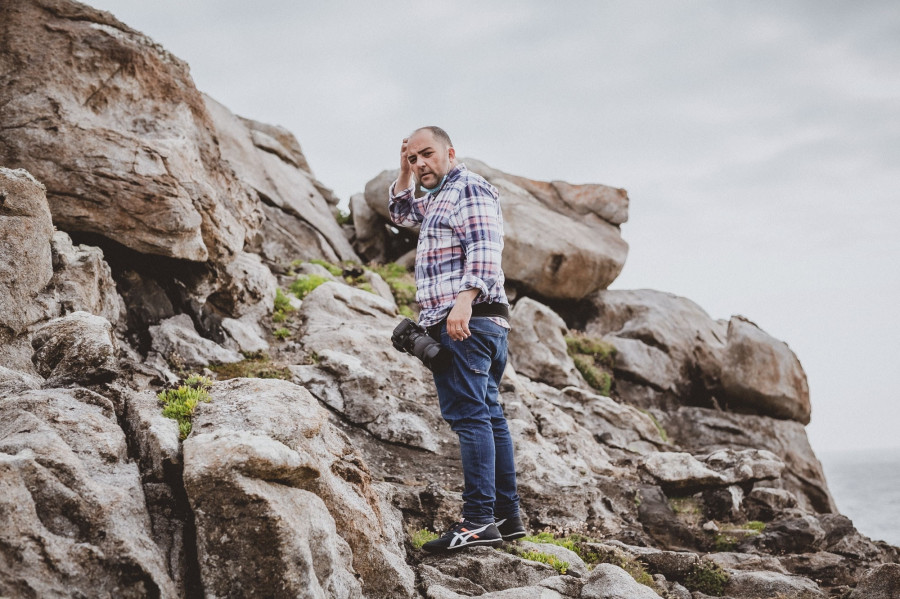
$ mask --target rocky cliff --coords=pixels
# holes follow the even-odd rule
[[[107,13],[67,0],[6,0],[0,4],[0,525],[0,597],[256,597],[511,598],[896,597],[900,576],[897,548],[861,536],[835,506],[803,428],[812,413],[805,373],[791,349],[742,316],[716,321],[688,299],[653,290],[608,291],[624,265],[627,249],[618,227],[627,220],[628,194],[607,186],[535,181],[465,160],[500,189],[507,226],[504,259],[513,306],[510,361],[501,391],[516,447],[524,515],[535,536],[497,549],[479,548],[452,556],[424,556],[420,538],[456,520],[461,478],[455,440],[439,415],[429,373],[416,359],[392,349],[389,333],[411,306],[409,260],[416,234],[389,226],[384,199],[392,172],[381,173],[351,200],[351,224],[338,225],[337,199],[313,174],[296,138],[282,128],[244,119],[197,91],[183,62]]]

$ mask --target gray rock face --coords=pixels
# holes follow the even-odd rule
[[[804,577],[782,574],[775,572],[732,572],[726,587],[726,594],[737,597],[752,599],[760,599],[774,597],[779,595],[799,599],[823,599],[828,596],[821,591],[814,582]]]
[[[4,558],[0,562],[0,590],[7,596],[74,597],[176,597],[175,587],[168,575],[159,549],[153,541],[137,466],[128,460],[125,436],[117,425],[111,402],[85,389],[32,391],[0,399],[0,513],[4,514],[0,537]]]
[[[116,343],[110,323],[104,318],[92,315],[86,312],[79,311],[66,316],[55,319],[42,326],[35,334],[32,340],[34,351],[32,359],[39,373],[47,380],[47,387],[55,387],[73,383],[87,384],[91,382],[108,381],[118,375],[119,369],[116,359]]]
[[[119,320],[122,309],[119,298],[109,265],[104,261],[103,252],[99,248],[85,245],[74,246],[69,235],[61,231],[55,231],[51,243],[53,267],[54,272],[51,282],[61,313],[67,314],[77,311],[83,311],[102,317],[115,327]]]
[[[749,483],[780,478],[785,465],[776,455],[764,450],[745,450],[738,452],[731,450],[722,450],[705,457],[702,462],[690,454],[681,452],[660,452],[651,454],[645,459],[644,468],[664,485],[681,491],[720,486],[728,486],[740,483]]]
[[[106,14],[86,6],[57,0],[37,2],[16,1],[5,13],[0,32],[7,45],[0,62],[0,71],[16,75],[0,93],[7,125],[0,134],[0,164],[27,168],[46,185],[55,224],[65,230],[97,233],[140,252],[203,262],[209,260],[227,262],[259,226],[262,217],[253,199],[229,169],[223,169],[210,118],[185,64],[142,35]]]
[[[836,512],[837,508],[828,490],[821,464],[812,451],[804,428],[800,423],[761,416],[736,414],[701,408],[681,407],[676,410],[662,414],[663,423],[671,439],[693,454],[711,453],[722,447],[766,448],[785,463],[784,477],[776,483],[765,486],[785,489],[794,495],[800,508],[813,512]]]
[[[625,570],[611,564],[600,563],[593,569],[581,593],[581,599],[655,599],[659,596],[648,587],[637,583]]]
[[[165,320],[158,325],[148,328],[152,339],[152,349],[166,360],[179,361],[190,367],[204,367],[211,363],[228,363],[241,361],[242,356],[234,350],[230,350],[220,346],[211,340],[201,337],[195,328],[193,322],[189,316],[184,313]]]
[[[11,333],[17,334],[36,321],[47,317],[49,310],[38,301],[38,295],[50,281],[53,273],[50,248],[53,226],[43,186],[24,170],[11,170],[0,166],[0,341],[5,342]],[[0,158],[0,165],[5,163]]]
[[[735,316],[731,319],[728,326],[727,340],[722,361],[722,390],[736,409],[747,408],[755,412],[808,424],[810,419],[809,391],[805,374],[797,358],[785,343],[774,339],[745,318]]]
[[[326,413],[306,390],[284,381],[236,379],[214,385],[211,403],[201,405],[195,417],[193,433],[184,443],[184,483],[197,519],[199,560],[205,588],[227,596],[268,595],[358,597],[412,597],[414,575],[404,561],[399,513],[381,500],[365,464],[353,451],[346,438],[327,422]],[[355,575],[362,578],[362,592]]]
[[[264,257],[271,263],[289,265],[294,259],[323,258],[332,262],[359,259],[335,219],[334,211],[323,194],[323,187],[314,177],[296,139],[291,133],[281,128],[237,117],[226,108],[205,94],[203,99],[214,124],[223,157],[234,169],[237,175],[254,189],[267,205],[266,220],[271,222],[263,225],[263,238],[269,237],[266,231],[282,229],[294,232],[305,231],[305,235],[284,237],[284,246],[263,242],[262,248]],[[310,254],[311,247],[319,250]]]
[[[624,379],[637,385],[622,385],[619,389],[629,400],[651,407],[670,409],[681,403],[712,405],[739,412],[747,412],[809,423],[809,393],[805,374],[796,357],[785,344],[768,335],[746,319],[735,315],[728,323],[713,320],[694,302],[671,294],[649,290],[628,291],[606,290],[591,296],[591,303],[597,315],[585,326],[588,335],[603,336],[617,348],[615,369]]]
[[[900,564],[883,564],[867,572],[854,591],[850,594],[850,599],[894,599],[900,595]]]
[[[627,196],[625,191],[600,185],[574,185],[558,182],[539,182],[507,174],[472,159],[462,159],[469,169],[483,176],[500,191],[505,233],[504,272],[508,282],[543,297],[557,299],[580,299],[599,289],[605,289],[621,272],[627,253],[627,245],[621,237],[619,227],[627,218]],[[385,171],[366,185],[365,198],[369,210],[359,218],[364,228],[357,230],[357,245],[371,254],[390,244],[390,234],[383,228],[376,225],[371,214],[377,214],[388,223],[388,188],[397,175],[397,171]],[[397,259],[397,255],[386,255],[385,260]]]
[[[485,547],[473,547],[457,554],[427,556],[423,563],[434,568],[447,576],[454,578],[465,578],[489,592],[501,591],[518,587],[535,586],[543,580],[557,575],[556,571],[549,565],[534,561],[523,560],[504,552]]]
[[[585,384],[568,354],[565,338],[568,328],[562,318],[548,307],[526,297],[518,301],[511,312],[511,329],[509,335],[509,352],[516,371],[534,380],[543,382],[555,387],[576,386]]]

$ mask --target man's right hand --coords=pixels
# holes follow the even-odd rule
[[[414,177],[411,164],[409,163],[408,156],[408,138],[403,138],[401,146],[400,170],[395,188],[394,188],[397,193],[414,185]]]

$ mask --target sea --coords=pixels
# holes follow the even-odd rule
[[[860,450],[837,452],[817,452],[817,456],[822,464],[828,485],[840,513],[851,519],[858,530],[873,540],[882,540],[900,548],[900,448],[875,450]]]

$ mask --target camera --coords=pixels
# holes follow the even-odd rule
[[[418,358],[430,369],[435,372],[439,372],[449,367],[453,356],[450,351],[428,335],[426,329],[407,317],[394,329],[391,339],[394,347],[399,351],[408,353]]]

